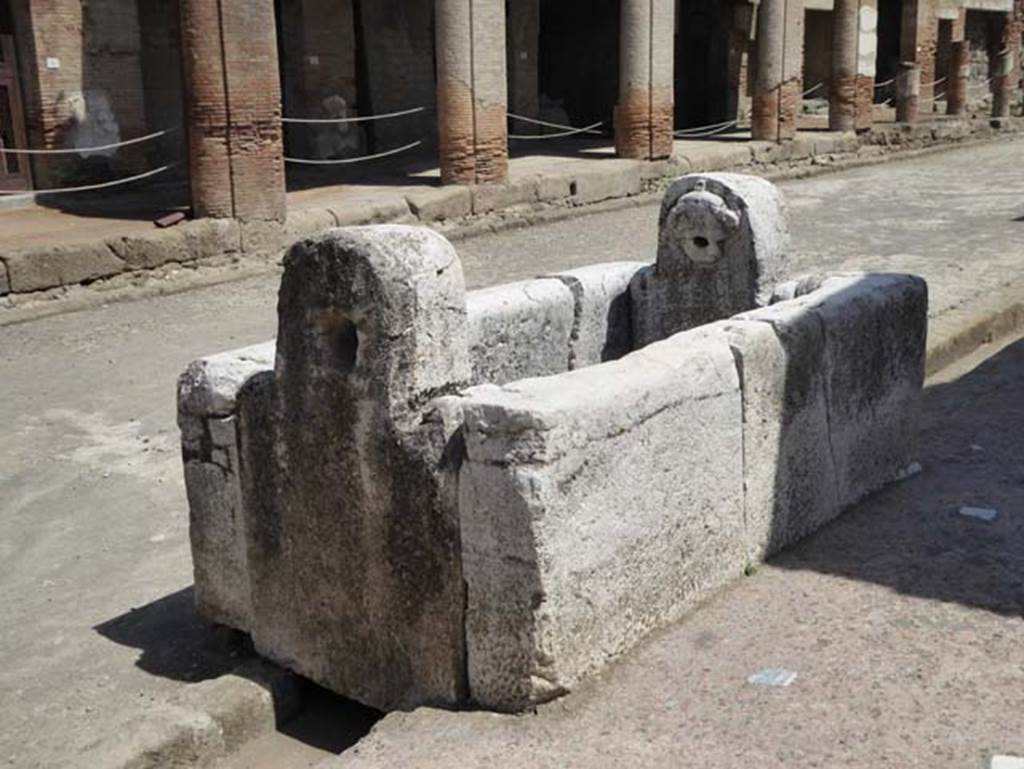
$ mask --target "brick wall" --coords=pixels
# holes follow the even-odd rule
[[[84,147],[105,144],[141,135],[147,131],[140,58],[139,18],[134,0],[16,0],[12,4],[29,141],[34,148]],[[145,152],[139,147],[114,152],[33,159],[33,168],[37,187],[47,187],[75,181],[98,181],[146,167]]]

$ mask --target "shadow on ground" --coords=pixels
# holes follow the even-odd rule
[[[1024,466],[1024,342],[1013,343],[959,379],[927,387],[921,435],[921,474],[869,497],[833,523],[771,561],[781,568],[811,570],[884,586],[902,594],[978,608],[1006,616],[1024,616]],[[958,514],[961,505],[998,509],[999,517],[990,523]]]

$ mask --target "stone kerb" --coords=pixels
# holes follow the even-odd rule
[[[634,344],[639,347],[668,337],[672,334],[768,304],[774,287],[783,273],[788,243],[788,224],[783,200],[776,186],[758,177],[730,174],[690,174],[673,182],[663,200],[659,221],[659,235],[657,263],[639,272],[631,285]]]
[[[746,562],[742,544],[742,435],[740,390],[726,337],[696,330],[646,348],[617,361],[556,376],[468,390],[463,403],[466,448],[459,484],[464,576],[468,587],[466,626],[470,691],[477,704],[501,710],[519,710],[563,693],[656,628],[674,620],[704,595],[741,574]]]

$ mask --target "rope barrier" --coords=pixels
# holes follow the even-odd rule
[[[283,117],[280,120],[285,123],[308,124],[332,124],[353,123],[389,119],[418,113],[426,111],[427,107],[418,107],[410,109],[378,115],[362,116],[343,118],[305,118]]]
[[[604,124],[601,122],[596,123],[582,128],[570,129],[559,133],[538,135],[523,135],[509,134],[509,139],[526,140],[539,140],[559,138],[585,133],[594,134],[601,134],[594,129]]]
[[[895,82],[896,78],[894,77],[889,80],[874,84],[874,88],[877,89],[882,88]]]
[[[976,83],[968,85],[968,90],[975,88],[986,87],[992,82],[993,78],[991,77],[980,83]]]
[[[509,118],[540,126],[559,129],[564,131],[581,132],[587,132],[599,135],[602,133],[593,129],[604,124],[601,122],[595,123],[594,125],[583,128],[576,128],[571,126],[554,123],[528,117],[512,113],[506,113]],[[530,138],[535,138],[531,135]]]
[[[179,130],[180,125],[143,136],[110,144],[83,148],[39,149],[17,149],[0,147],[0,153],[16,155],[51,155],[74,154],[97,152],[123,147],[151,140]]]
[[[333,159],[308,159],[285,157],[284,160],[291,163],[310,165],[342,165],[353,164],[383,158],[401,153],[416,147],[422,144],[421,139],[404,146],[371,155],[362,156],[353,158]]]
[[[710,129],[714,129],[735,124],[737,120],[728,120],[717,123],[706,125],[675,130],[673,135],[680,136],[689,135],[695,133],[701,133]]]
[[[172,163],[150,171],[126,178],[95,184],[72,187],[44,189],[40,190],[0,190],[0,195],[41,194],[55,194],[81,192],[108,188],[126,184],[148,178],[164,172],[178,164]]]
[[[680,134],[676,132],[675,137],[677,138],[686,139],[705,138],[723,133],[730,129],[737,124],[737,121],[733,120],[722,126],[699,133]]]
[[[824,83],[820,82],[814,86],[801,94],[805,98],[820,88]]]
[[[943,77],[925,85],[922,87],[933,87],[947,80],[947,77]]]

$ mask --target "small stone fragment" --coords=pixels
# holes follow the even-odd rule
[[[990,769],[1024,769],[1024,757],[1011,756],[1005,755],[997,755],[992,757],[990,764]]]
[[[998,516],[998,511],[994,509],[968,506],[962,506],[959,511],[960,515],[981,520],[987,522],[993,522]]]
[[[797,677],[797,673],[780,668],[768,668],[748,677],[748,683],[755,685],[769,687],[789,687]]]

